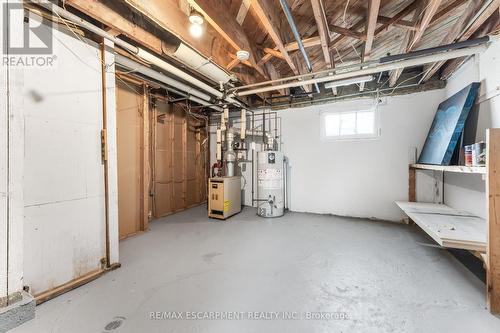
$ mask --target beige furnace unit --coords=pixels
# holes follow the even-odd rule
[[[241,210],[241,176],[235,176],[233,177],[218,177],[209,179],[208,208],[208,216],[212,218],[221,219],[225,219],[240,212]]]

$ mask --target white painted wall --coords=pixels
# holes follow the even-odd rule
[[[500,42],[496,42],[484,53],[470,60],[452,77],[448,81],[448,85],[446,89],[446,98],[451,96],[466,86],[473,82],[481,82],[481,87],[479,101],[479,111],[478,130],[476,141],[485,140],[485,132],[486,128],[496,128],[500,127],[500,96],[494,94],[500,90],[500,72],[499,68],[500,58]],[[450,174],[445,175],[444,199],[445,197],[445,203],[452,207],[465,210],[484,218],[486,217],[485,183],[480,175]]]
[[[408,200],[408,175],[409,149],[416,146],[420,152],[437,107],[445,95],[442,89],[426,92],[401,96],[384,98],[378,109],[380,116],[381,136],[374,140],[335,141],[327,142],[320,140],[320,114],[324,111],[362,109],[373,104],[373,100],[357,100],[281,111],[283,138],[283,149],[290,162],[290,209],[294,211],[332,214],[398,221],[404,216],[393,202],[397,200]]]
[[[101,162],[100,135],[103,120],[100,51],[98,46],[91,42],[83,43],[68,32],[54,30],[55,53],[57,57],[57,64],[53,69],[25,70],[25,87],[24,94],[25,114],[24,197],[25,214],[24,271],[25,284],[30,286],[35,295],[101,268],[100,259],[105,256],[105,233],[104,170]]]
[[[0,87],[1,91],[0,104],[0,197],[0,297],[11,295],[22,290],[23,282],[23,189],[22,185],[23,173],[24,134],[22,89],[24,79],[23,70],[16,67],[0,65],[1,71]],[[9,38],[16,41],[23,40],[23,10],[9,11],[9,22],[3,22],[0,31],[1,37],[8,24]],[[2,2],[0,17],[4,18],[4,12],[6,3],[12,9],[20,9],[21,0],[10,0]],[[2,44],[0,54],[5,54]]]
[[[7,101],[7,67],[0,65],[0,298],[7,296],[7,255],[8,251],[7,246],[8,215],[7,211],[8,181],[8,113],[9,113]],[[0,6],[0,17],[4,17],[3,14],[4,6]],[[3,43],[0,43],[0,54],[4,54]],[[2,30],[6,28],[2,25],[0,28],[0,35],[4,35]]]

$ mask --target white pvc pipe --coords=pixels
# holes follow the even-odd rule
[[[277,90],[294,87],[323,82],[327,82],[341,80],[360,76],[373,74],[403,68],[423,65],[428,63],[432,63],[471,55],[482,52],[487,48],[487,45],[480,45],[472,47],[443,52],[405,60],[399,60],[391,63],[387,63],[354,71],[305,80],[260,88],[234,93],[238,96],[244,96],[261,93],[269,91]]]
[[[173,75],[190,83],[199,88],[220,99],[224,97],[222,92],[215,89],[201,81],[194,78],[190,75],[168,63],[154,55],[144,50],[134,46],[116,37],[111,35],[104,30],[99,28],[75,15],[62,8],[51,3],[45,0],[32,0],[30,1],[45,8],[59,16],[64,18],[100,36],[114,42],[117,45],[135,54],[139,57],[159,67]],[[225,100],[230,103],[240,106],[239,102],[233,98],[229,97],[225,97]]]
[[[190,95],[195,96],[206,101],[210,101],[211,96],[197,90],[190,86],[180,82],[154,70],[136,62],[126,57],[116,53],[115,58],[115,62],[133,71],[136,71],[145,75],[149,77],[164,83],[172,87],[183,91]]]

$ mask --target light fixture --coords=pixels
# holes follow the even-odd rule
[[[189,31],[192,36],[196,38],[199,38],[203,33],[203,27],[204,19],[203,15],[194,9],[192,9],[189,16],[189,20],[190,24]]]
[[[192,9],[189,16],[189,20],[191,24],[193,24],[202,25],[204,22],[204,18],[201,13],[200,13],[194,9]]]
[[[239,61],[245,61],[249,59],[250,55],[248,51],[243,50],[239,50],[236,52],[236,56]]]
[[[191,24],[189,28],[189,31],[192,36],[196,38],[200,38],[203,33],[203,29],[202,25],[196,24]]]
[[[336,81],[334,81],[328,82],[324,84],[325,89],[329,89],[338,87],[343,86],[347,86],[352,84],[356,84],[368,82],[372,81],[376,78],[375,77],[371,75],[367,75],[367,76],[356,77],[354,78]]]

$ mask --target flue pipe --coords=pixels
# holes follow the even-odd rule
[[[310,84],[340,80],[383,72],[402,68],[418,66],[430,63],[468,56],[483,52],[487,47],[487,45],[483,44],[477,46],[438,53],[420,57],[381,64],[373,67],[331,75],[300,81],[291,82],[278,85],[264,87],[235,93],[238,96],[245,96],[269,91],[301,86],[305,84]]]
[[[286,0],[280,0],[280,3],[296,41],[306,64],[308,71],[312,73],[312,66],[309,59],[306,51],[303,44],[302,39],[299,33],[293,17],[290,9]],[[320,92],[318,85],[314,83],[315,88],[318,93]]]
[[[187,73],[177,68],[145,50],[132,45],[112,35],[92,24],[84,20],[68,11],[45,0],[30,0],[34,3],[43,7],[59,16],[64,18],[96,34],[113,42],[117,45],[134,54],[140,58],[156,66],[181,79],[186,81],[220,99],[224,98],[229,103],[241,106],[241,103],[232,97],[224,97],[224,94],[201,81],[194,78]]]

